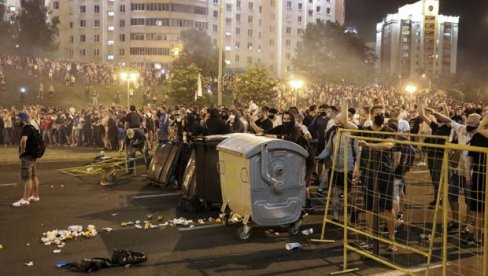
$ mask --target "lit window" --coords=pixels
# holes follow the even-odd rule
[[[112,55],[108,55],[107,58],[107,60],[114,60],[114,56]]]
[[[108,31],[114,31],[115,29],[115,27],[113,26],[108,26]]]
[[[108,13],[108,16],[115,16],[115,12],[113,11],[108,11],[107,15]]]
[[[113,40],[109,40],[108,42],[107,40],[107,45],[114,45],[114,41]]]

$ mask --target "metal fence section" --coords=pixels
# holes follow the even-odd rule
[[[348,267],[349,252],[353,252],[410,275],[430,274],[455,275],[488,275],[487,265],[488,247],[485,242],[488,238],[488,223],[486,205],[487,195],[484,191],[486,184],[488,148],[482,148],[446,143],[446,137],[412,135],[396,133],[349,130],[340,129],[336,134],[335,139],[330,176],[321,236],[319,242],[335,242],[326,238],[326,226],[331,224],[343,229],[343,268],[334,274],[347,273],[358,269]],[[421,151],[426,157],[425,161],[419,158]],[[357,162],[350,162],[352,152]],[[360,152],[354,153],[358,147],[362,147]]]

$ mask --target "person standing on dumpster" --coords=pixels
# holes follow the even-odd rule
[[[142,153],[146,166],[147,168],[149,165],[149,153],[148,153],[151,148],[151,144],[147,139],[144,133],[141,129],[135,128],[131,128],[127,130],[125,141],[127,156],[129,158],[136,158],[136,152],[138,151]],[[128,174],[132,174],[134,168],[135,160],[128,163]]]

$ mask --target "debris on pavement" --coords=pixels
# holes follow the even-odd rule
[[[113,213],[112,216],[117,216],[119,214],[117,213]]]
[[[2,250],[3,249],[3,245],[1,243],[0,245],[0,250]]]
[[[102,229],[107,232],[111,232],[113,229],[109,227],[106,227]]]
[[[296,243],[287,243],[285,247],[286,247],[286,249],[290,251],[291,250],[296,250],[302,247],[303,246],[299,243],[295,242]]]
[[[70,269],[74,271],[90,273],[98,270],[103,268],[118,267],[124,266],[122,267],[128,268],[132,265],[142,263],[147,261],[147,257],[144,253],[140,252],[136,252],[127,250],[122,250],[114,249],[112,253],[111,259],[98,257],[92,258],[82,259],[81,261],[73,262],[68,263],[62,266]],[[59,265],[60,261],[56,266],[60,267]]]
[[[302,231],[301,230],[302,235],[308,236],[309,235],[313,234],[313,228],[309,228],[311,229],[306,229]]]
[[[79,237],[83,237],[87,239],[95,237],[97,234],[96,226],[92,225],[88,225],[86,231],[83,231],[83,226],[77,225],[72,225],[68,227],[68,230],[60,230],[56,229],[51,231],[48,231],[42,234],[41,241],[44,245],[48,246],[53,244],[60,248],[64,247],[65,241],[75,239]]]
[[[33,266],[34,265],[33,261],[31,261],[27,263],[24,263],[25,266]]]
[[[54,254],[58,254],[62,252],[61,251],[60,249],[55,249],[57,250],[53,250],[53,252]]]
[[[62,261],[58,261],[56,264],[56,267],[61,268],[62,268],[69,264],[71,262],[63,260]]]

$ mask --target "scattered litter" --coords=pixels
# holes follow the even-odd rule
[[[30,246],[30,243],[26,243],[26,246]]]
[[[148,214],[147,217],[148,220],[150,220],[154,217],[153,216],[152,214]]]
[[[73,225],[68,227],[68,231],[75,232],[81,232],[83,228],[82,226],[78,225]]]
[[[190,225],[189,228],[191,229],[195,227],[195,225]]]
[[[50,188],[54,188],[54,185],[50,185]]]
[[[142,229],[142,226],[138,224],[136,224],[135,227],[139,229]]]
[[[219,218],[218,218],[214,221],[217,223],[221,223],[223,221]]]
[[[302,247],[303,246],[299,243],[295,243],[297,242],[293,243],[287,243],[285,247],[286,247],[286,249],[290,251],[291,250],[296,250]]]
[[[119,214],[117,213],[113,213],[112,216],[117,216]]]
[[[204,224],[205,223],[203,219],[198,219],[197,223],[198,221],[198,224]]]
[[[208,219],[209,222],[214,222],[214,218],[210,217]]]
[[[306,229],[301,232],[303,235],[307,236],[313,234],[313,228],[309,228],[311,229]]]
[[[163,216],[159,216],[157,217],[158,221],[162,221],[163,220]]]
[[[31,261],[27,263],[24,263],[25,266],[32,266],[35,264]]]
[[[64,189],[64,185],[60,185],[62,189],[63,187]]]
[[[62,268],[69,264],[69,261],[61,260],[63,261],[58,261],[56,264],[56,265],[58,268]]]
[[[105,230],[107,232],[111,232],[113,229],[109,227],[104,228],[102,229]]]
[[[121,225],[123,227],[134,225],[134,222],[130,221],[128,222],[122,222]]]
[[[58,254],[62,252],[61,251],[60,249],[55,249],[57,250],[53,250],[53,252],[54,254]]]
[[[3,249],[3,245],[1,243],[0,246],[0,250]]]
[[[128,264],[123,267],[126,269],[130,268],[131,264]]]
[[[77,225],[72,225],[68,227],[68,230],[60,230],[56,229],[51,231],[48,231],[42,234],[41,241],[44,245],[48,246],[54,244],[59,248],[63,248],[65,244],[65,241],[75,239],[73,238],[83,237],[87,239],[95,237],[97,235],[97,231],[94,225],[88,225],[86,230],[83,232],[83,226]],[[31,244],[27,244],[28,246]]]

